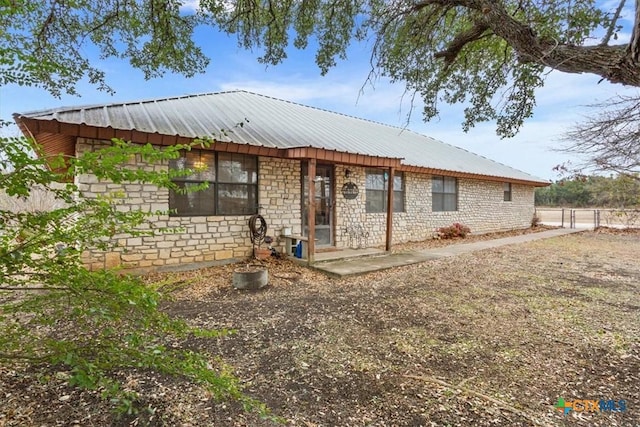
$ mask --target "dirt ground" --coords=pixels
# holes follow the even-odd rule
[[[172,296],[163,309],[199,326],[236,329],[237,333],[220,339],[192,339],[182,344],[220,356],[243,382],[247,394],[263,401],[291,426],[640,426],[640,233],[602,230],[515,245],[346,279],[332,279],[286,260],[269,261],[270,285],[259,291],[235,291],[230,286],[234,265],[150,278],[164,281]],[[140,391],[144,404],[155,409],[153,415],[116,420],[94,393],[68,388],[61,373],[44,381],[41,374],[0,367],[0,426],[45,425],[123,425],[136,424],[200,426],[268,426],[274,424],[242,411],[235,403],[216,402],[198,387],[183,380],[141,372],[124,373],[132,390]],[[626,410],[615,412],[570,411],[567,416],[554,407],[559,398],[570,400],[614,400],[618,409],[623,399]]]

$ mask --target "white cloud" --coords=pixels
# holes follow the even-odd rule
[[[289,76],[286,81],[281,79],[271,80],[257,80],[253,79],[228,81],[218,84],[221,90],[231,90],[240,89],[291,101],[312,105],[321,108],[329,108],[339,112],[374,119],[372,116],[377,116],[382,113],[388,115],[390,110],[400,110],[402,99],[402,87],[382,83],[373,87],[365,83],[365,77],[354,73],[350,75],[341,74],[340,78],[326,77],[311,78],[298,76]]]
[[[626,86],[616,84],[612,84],[606,81],[600,81],[601,77],[590,74],[573,74],[554,71],[548,74],[545,82],[545,86],[536,93],[536,97],[537,105],[544,108],[563,105],[571,105],[575,107],[581,107],[603,101],[617,95],[621,95],[625,94],[630,95],[638,93],[638,89]]]
[[[460,129],[444,126],[435,126],[428,124],[416,129],[421,132],[447,143],[463,148],[480,155],[545,179],[556,179],[557,175],[553,170],[554,166],[572,159],[568,156],[551,150],[560,146],[559,139],[566,129],[567,124],[563,121],[531,121],[526,123],[518,135],[510,139],[501,139],[495,135],[495,128],[493,124],[487,123],[476,126],[466,134]]]
[[[200,8],[200,1],[198,0],[184,0],[179,8],[181,12],[197,12]]]

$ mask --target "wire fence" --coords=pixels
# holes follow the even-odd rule
[[[536,215],[542,224],[556,226],[572,228],[597,228],[602,226],[616,228],[640,228],[640,209],[600,209],[596,208],[590,209],[556,208],[552,208],[536,207]]]

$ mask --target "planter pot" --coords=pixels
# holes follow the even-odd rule
[[[259,289],[267,285],[268,281],[268,271],[266,268],[254,266],[246,266],[248,267],[238,269],[233,272],[233,287],[236,289],[243,289],[254,290]]]

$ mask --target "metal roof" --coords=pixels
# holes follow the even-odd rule
[[[357,154],[402,159],[402,165],[413,166],[543,183],[547,181],[465,150],[412,131],[346,115],[254,93],[243,91],[220,92],[132,102],[85,106],[65,107],[25,113],[16,115],[39,120],[55,120],[60,122],[168,135],[175,135],[191,138],[210,136],[223,141],[284,149],[300,147],[312,147]],[[221,137],[222,129],[231,130]]]

